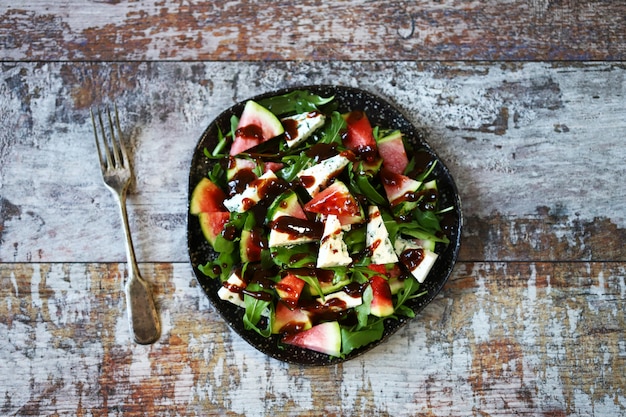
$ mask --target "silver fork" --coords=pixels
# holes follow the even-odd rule
[[[106,113],[109,135],[106,134],[105,123],[99,109],[95,117],[92,109],[91,112],[95,140],[104,183],[118,199],[121,211],[121,216],[125,231],[127,259],[129,266],[129,277],[125,286],[126,299],[130,328],[135,341],[140,344],[149,344],[155,342],[160,336],[161,328],[159,319],[153,299],[150,284],[141,277],[136,259],[130,232],[126,206],[126,194],[132,175],[128,157],[123,141],[119,120],[117,106],[114,106],[114,121],[109,108]],[[99,138],[98,131],[100,130],[101,138]]]

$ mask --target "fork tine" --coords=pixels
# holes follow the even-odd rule
[[[103,171],[106,168],[104,159],[103,159],[101,147],[100,140],[98,136],[98,126],[96,123],[95,117],[94,116],[93,109],[90,109],[90,111],[92,122],[94,133],[94,137],[97,149],[98,156],[101,168]],[[106,147],[106,142],[105,145]]]
[[[124,144],[124,139],[121,128],[119,118],[117,105],[115,104],[114,103],[115,119],[115,127],[117,128],[117,132],[119,139],[118,145],[121,152],[121,156],[123,161],[123,164],[128,164],[128,161],[126,148]]]
[[[101,112],[99,109],[97,114],[101,132],[104,149],[104,153],[106,158],[106,165],[107,166],[103,165],[103,169],[108,168],[112,168],[114,167],[108,143]]]
[[[121,137],[121,133],[119,129],[119,120],[117,117],[117,111],[116,114],[116,125],[114,125],[111,115],[111,111],[110,108],[107,108],[107,113],[110,132],[111,138],[111,145],[112,147],[115,166],[117,168],[123,167],[125,162],[122,158],[120,151]]]

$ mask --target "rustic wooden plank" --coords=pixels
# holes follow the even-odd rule
[[[322,4],[309,0],[293,5],[277,2],[258,2],[247,0],[217,2],[164,0],[159,2],[134,1],[124,2],[115,1],[91,2],[77,0],[62,2],[41,0],[22,5],[5,0],[0,6],[0,43],[2,60],[229,60],[513,60],[623,60],[626,56],[626,4],[618,1],[524,1],[520,0],[473,2],[455,0],[437,1],[364,2],[349,0]]]
[[[622,262],[535,263],[531,262],[461,262],[441,294],[423,314],[381,346],[359,358],[329,368],[310,368],[283,364],[262,355],[229,330],[198,287],[188,264],[141,264],[145,275],[153,284],[163,323],[163,337],[153,346],[138,346],[131,343],[121,290],[127,271],[123,264],[0,264],[0,395],[2,415],[221,415],[276,416],[324,414],[353,416],[476,415],[623,415],[626,411],[626,341],[623,330],[626,325],[626,264]]]
[[[624,260],[626,184],[618,179],[626,175],[624,141],[625,65],[606,63],[563,65],[544,64],[369,62],[343,63],[208,63],[31,63],[5,64],[0,88],[0,262],[119,262],[125,259],[116,202],[102,184],[93,144],[88,108],[116,101],[122,110],[122,123],[130,139],[137,180],[129,197],[129,208],[139,260],[186,262],[187,178],[192,152],[205,126],[220,112],[238,101],[276,88],[311,83],[333,83],[360,87],[391,100],[428,133],[428,140],[451,169],[459,187],[466,217],[461,260]]]

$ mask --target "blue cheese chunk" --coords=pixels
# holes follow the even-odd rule
[[[281,121],[285,129],[285,136],[288,147],[292,147],[308,138],[319,128],[324,125],[325,120],[325,116],[318,112],[307,112],[284,118]]]
[[[363,303],[362,297],[359,295],[355,295],[349,294],[345,291],[339,291],[334,293],[326,295],[327,296],[317,298],[316,301],[320,306],[328,308],[331,311],[342,311],[351,308],[357,307]]]
[[[301,171],[297,175],[304,187],[309,193],[313,197],[334,177],[340,173],[349,162],[348,158],[342,154],[338,154]]]
[[[371,254],[371,263],[374,264],[398,263],[398,258],[391,242],[381,214],[379,208],[374,205],[368,207],[369,219],[366,228],[366,246],[369,250]]]
[[[289,246],[311,242],[316,241],[314,237],[307,235],[305,228],[302,228],[301,233],[287,233],[277,230],[271,226],[268,239],[268,246],[271,248]],[[290,217],[288,214],[280,210],[277,210],[271,220],[273,221],[277,220],[281,217]],[[290,227],[296,232],[297,232],[299,227],[297,223],[295,223]]]
[[[258,203],[262,197],[261,192],[269,181],[273,181],[277,179],[276,175],[272,171],[268,171],[258,178],[246,186],[246,187],[242,193],[236,194],[230,198],[224,201],[224,206],[231,212],[237,212],[241,213],[245,212]]]
[[[343,231],[342,226],[337,216],[333,214],[326,216],[323,233],[318,254],[317,264],[317,268],[344,266],[351,264],[352,260],[348,252],[347,246],[343,239]]]
[[[410,271],[419,283],[423,283],[438,257],[436,253],[422,246],[419,242],[398,237],[395,242],[394,249],[400,260]]]
[[[247,285],[239,276],[236,272],[233,272],[227,280],[223,285],[217,292],[219,298],[225,301],[228,301],[238,306],[245,308],[245,304],[242,291]]]

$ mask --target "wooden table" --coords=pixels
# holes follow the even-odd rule
[[[10,416],[224,415],[235,416],[483,416],[506,415],[569,416],[626,416],[626,146],[626,4],[618,1],[495,1],[303,2],[103,1],[40,1],[27,5],[1,0],[0,49],[0,414]],[[222,110],[245,98],[281,87],[326,83],[359,87],[390,100],[429,132],[429,141],[452,171],[460,189],[465,218],[460,260],[442,293],[424,312],[384,344],[357,359],[330,367],[302,367],[271,360],[244,342],[215,312],[195,280],[186,249],[187,180],[193,149],[206,125]],[[94,151],[89,109],[115,101],[122,110],[122,126],[130,138],[136,179],[129,196],[130,220],[142,274],[153,284],[164,331],[159,341],[151,346],[134,345],[129,334],[122,288],[128,274],[116,201],[103,186]]]

